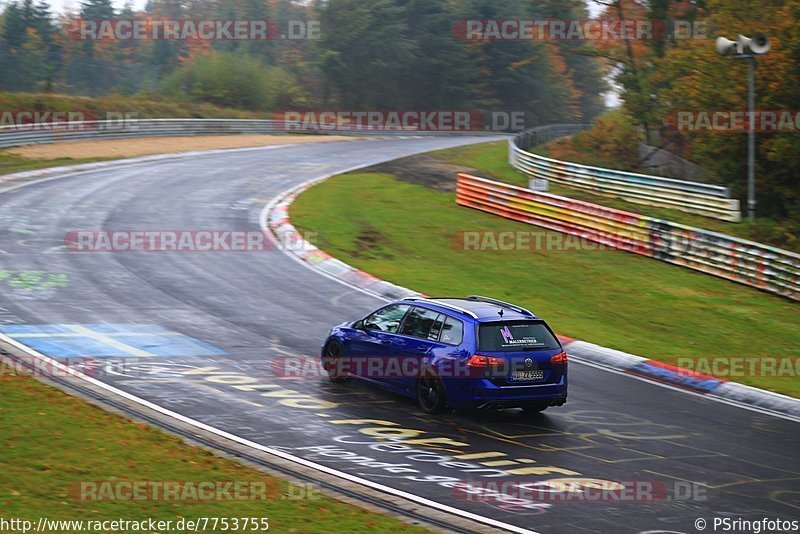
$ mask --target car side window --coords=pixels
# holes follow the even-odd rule
[[[406,318],[399,333],[405,335],[423,339],[429,339],[429,335],[440,315],[438,312],[419,307],[414,307],[409,313]]]
[[[440,338],[441,342],[453,345],[459,345],[463,339],[463,322],[452,317],[448,316],[444,322]]]
[[[439,314],[432,326],[427,339],[433,341],[438,341],[443,325],[444,321],[446,317],[444,314]]]
[[[396,333],[406,313],[410,307],[409,305],[394,304],[381,309],[367,317],[363,320],[364,328],[370,330],[374,330],[392,333]]]

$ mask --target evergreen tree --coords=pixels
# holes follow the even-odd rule
[[[4,21],[2,35],[2,41],[10,49],[18,48],[24,43],[27,30],[27,24],[24,12],[17,1],[9,4],[4,13]]]

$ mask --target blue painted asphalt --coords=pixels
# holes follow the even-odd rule
[[[210,343],[172,331],[157,325],[137,324],[94,324],[72,325],[0,325],[0,332],[48,356],[60,358],[91,357],[135,357],[158,356],[166,357],[189,356],[214,356],[227,354]]]

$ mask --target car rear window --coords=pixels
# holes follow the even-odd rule
[[[510,321],[508,322],[496,322],[481,324],[479,328],[479,349],[485,351],[503,351],[507,352],[519,350],[554,349],[559,348],[559,343],[542,321]]]

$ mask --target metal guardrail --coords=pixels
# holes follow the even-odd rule
[[[578,123],[573,124],[552,124],[541,126],[524,131],[517,134],[514,139],[514,144],[521,149],[526,149],[530,147],[545,143],[556,138],[572,135],[588,128],[589,124]]]
[[[87,121],[21,126],[0,127],[0,147],[9,147],[36,144],[46,144],[64,141],[74,141],[96,139],[114,139],[150,136],[176,136],[277,133],[276,121],[260,120],[194,119],[137,119],[121,121]]]
[[[527,152],[525,149],[557,137],[574,134],[586,127],[580,124],[562,124],[545,126],[517,134],[509,143],[509,163],[518,170],[533,178],[545,179],[577,189],[604,196],[618,197],[631,202],[674,209],[690,213],[733,222],[741,221],[740,201],[730,198],[729,188],[717,185],[601,168],[562,161]]]
[[[472,134],[476,135],[496,132],[447,132],[425,131],[411,129],[394,131],[377,128],[362,127],[327,129],[294,131],[285,127],[284,121],[276,120],[244,119],[136,119],[115,121],[87,121],[45,124],[26,126],[10,126],[0,127],[0,148],[70,141],[131,138],[137,137],[248,134],[276,134],[280,133],[299,134],[364,135],[433,135]]]
[[[506,218],[577,236],[611,247],[647,256],[751,286],[795,300],[800,300],[800,254],[758,243],[714,232],[673,223],[598,205],[545,193],[534,192],[528,189],[460,173],[457,182],[457,203]]]

